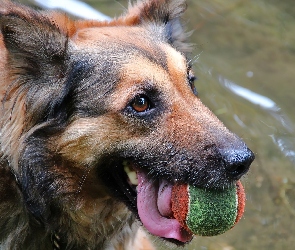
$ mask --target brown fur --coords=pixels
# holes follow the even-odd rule
[[[118,190],[123,187],[116,183],[122,172],[121,163],[127,160],[140,171],[146,172],[155,182],[164,179],[172,183],[177,181],[210,188],[223,188],[231,185],[246,172],[253,157],[243,142],[224,127],[222,123],[210,112],[192,92],[187,53],[191,48],[185,41],[187,36],[180,23],[180,16],[185,8],[184,0],[147,0],[131,6],[125,15],[110,22],[74,21],[63,14],[52,12],[41,12],[4,0],[0,0],[0,98],[2,102],[0,120],[0,249],[52,249],[55,235],[61,239],[56,241],[65,249],[154,249],[138,222],[135,204],[126,200],[128,190]],[[249,158],[248,163],[239,173],[232,176],[224,163],[226,156],[222,155],[230,150],[236,158]],[[130,104],[135,97],[142,94],[147,95],[154,104],[147,112],[139,114],[132,109]]]

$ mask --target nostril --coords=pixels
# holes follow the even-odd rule
[[[241,178],[244,174],[248,172],[250,166],[254,159],[254,155],[251,150],[250,151],[247,147],[245,150],[235,150],[228,152],[224,155],[224,159],[225,167],[227,172],[232,178],[237,180]]]
[[[248,172],[250,165],[238,164],[230,164],[226,165],[226,167],[227,172],[233,177],[233,178],[238,179],[243,175]]]

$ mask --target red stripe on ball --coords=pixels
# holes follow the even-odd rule
[[[244,189],[242,183],[239,181],[238,180],[236,184],[237,188],[238,203],[237,208],[237,215],[234,226],[242,217],[245,209],[245,203],[246,197]]]
[[[172,187],[172,195],[171,200],[172,206],[172,210],[174,218],[178,220],[178,221],[184,228],[185,229],[190,232],[190,229],[187,227],[186,222],[188,212],[189,208],[189,202],[188,185],[186,184],[177,184]]]

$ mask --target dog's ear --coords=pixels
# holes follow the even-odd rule
[[[6,101],[22,97],[25,91],[26,113],[26,120],[29,127],[33,125],[56,116],[63,110],[61,107],[69,91],[68,85],[63,83],[67,80],[68,67],[68,37],[66,27],[51,18],[50,13],[37,11],[15,3],[4,1],[4,6],[0,6],[0,50],[3,45],[6,49],[6,64],[8,77],[7,84],[10,84],[6,93]],[[60,111],[57,115],[56,110]],[[15,101],[12,101],[12,106]]]
[[[191,52],[191,45],[186,42],[187,39],[191,32],[185,32],[184,28],[180,21],[182,15],[186,9],[186,0],[143,0],[142,2],[138,1],[136,5],[129,7],[127,15],[125,17],[125,21],[130,25],[147,25],[147,27],[156,25],[165,28],[162,30],[165,40],[178,50],[182,52]]]
[[[58,76],[60,72],[56,72],[57,69],[62,69],[61,65],[64,61],[66,56],[67,40],[67,35],[62,33],[62,31],[48,18],[40,12],[11,3],[4,1],[4,7],[1,5],[0,14],[0,27],[3,39],[3,43],[7,50],[8,64],[14,74],[25,75],[31,77],[39,77],[43,74]]]

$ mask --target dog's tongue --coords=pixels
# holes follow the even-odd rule
[[[146,174],[138,171],[137,176],[139,181],[137,189],[137,205],[139,216],[143,224],[148,231],[154,235],[161,237],[170,239],[174,239],[183,242],[187,242],[192,239],[192,235],[184,229],[176,219],[172,218],[171,201],[172,185],[170,185],[164,181],[162,181],[158,184],[151,180],[147,178]]]

